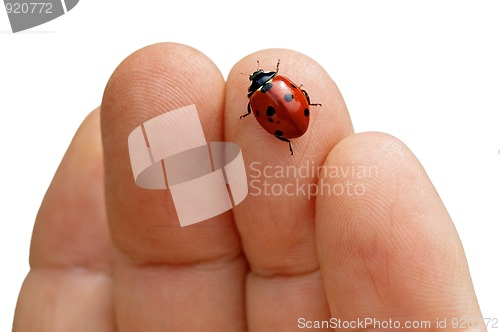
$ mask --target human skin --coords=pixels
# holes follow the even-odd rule
[[[352,320],[365,317],[403,321],[428,320],[434,323],[437,318],[481,317],[463,249],[451,219],[421,164],[404,144],[390,135],[381,133],[355,133],[344,101],[336,85],[324,69],[313,60],[299,53],[282,49],[264,50],[245,57],[233,67],[226,82],[217,67],[202,53],[181,44],[164,43],[150,46],[135,52],[119,65],[106,86],[101,107],[87,117],[75,135],[41,205],[34,227],[30,256],[31,269],[21,289],[13,325],[13,331],[296,331],[300,316],[310,321],[331,319]],[[318,195],[312,199],[299,195],[250,195],[234,209],[204,222],[183,228],[179,226],[169,191],[145,190],[135,186],[129,161],[127,137],[134,128],[157,115],[190,104],[197,106],[207,141],[232,141],[241,147],[247,168],[252,160],[265,165],[286,165],[299,167],[307,163],[339,168],[353,165],[377,169],[375,176],[342,178],[322,175],[320,180],[329,185],[358,185],[365,189],[362,195]],[[281,60],[280,73],[305,86],[314,102],[320,102],[322,107],[312,107],[310,127],[305,135],[293,141],[295,155],[291,157],[287,145],[265,132],[252,117],[238,119],[246,111],[248,78],[240,73],[252,73],[258,59],[263,68],[274,69],[277,59]],[[273,184],[287,184],[290,178],[266,179]],[[318,178],[300,178],[301,183],[314,184]]]

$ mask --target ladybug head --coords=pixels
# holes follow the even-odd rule
[[[247,97],[249,98],[258,90],[265,84],[277,75],[277,72],[269,71],[270,72],[265,72],[261,69],[256,70],[253,74],[249,76],[250,84],[248,91]]]

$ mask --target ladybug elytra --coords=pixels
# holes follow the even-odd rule
[[[311,103],[308,93],[302,89],[286,77],[278,74],[280,61],[277,62],[276,71],[266,72],[259,68],[249,77],[250,83],[247,96],[248,98],[247,113],[240,116],[240,119],[249,115],[252,111],[260,125],[268,132],[276,137],[276,138],[289,144],[291,155],[293,155],[293,149],[290,140],[301,136],[307,131],[309,124],[309,117],[310,113],[309,106],[317,106],[322,104],[317,104]]]

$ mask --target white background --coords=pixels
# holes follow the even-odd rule
[[[226,76],[234,63],[246,55],[263,48],[282,47],[298,50],[312,57],[322,64],[335,80],[343,93],[357,131],[375,130],[389,132],[406,142],[423,163],[454,220],[464,245],[481,308],[485,317],[500,317],[499,256],[500,190],[500,6],[498,1],[344,1],[226,1],[112,1],[83,0],[65,16],[24,33],[11,34],[5,11],[0,8],[0,259],[0,331],[10,331],[17,295],[28,269],[28,253],[34,218],[45,191],[77,127],[88,112],[100,104],[102,93],[109,76],[122,59],[138,48],[161,41],[175,41],[193,46],[211,57]]]

